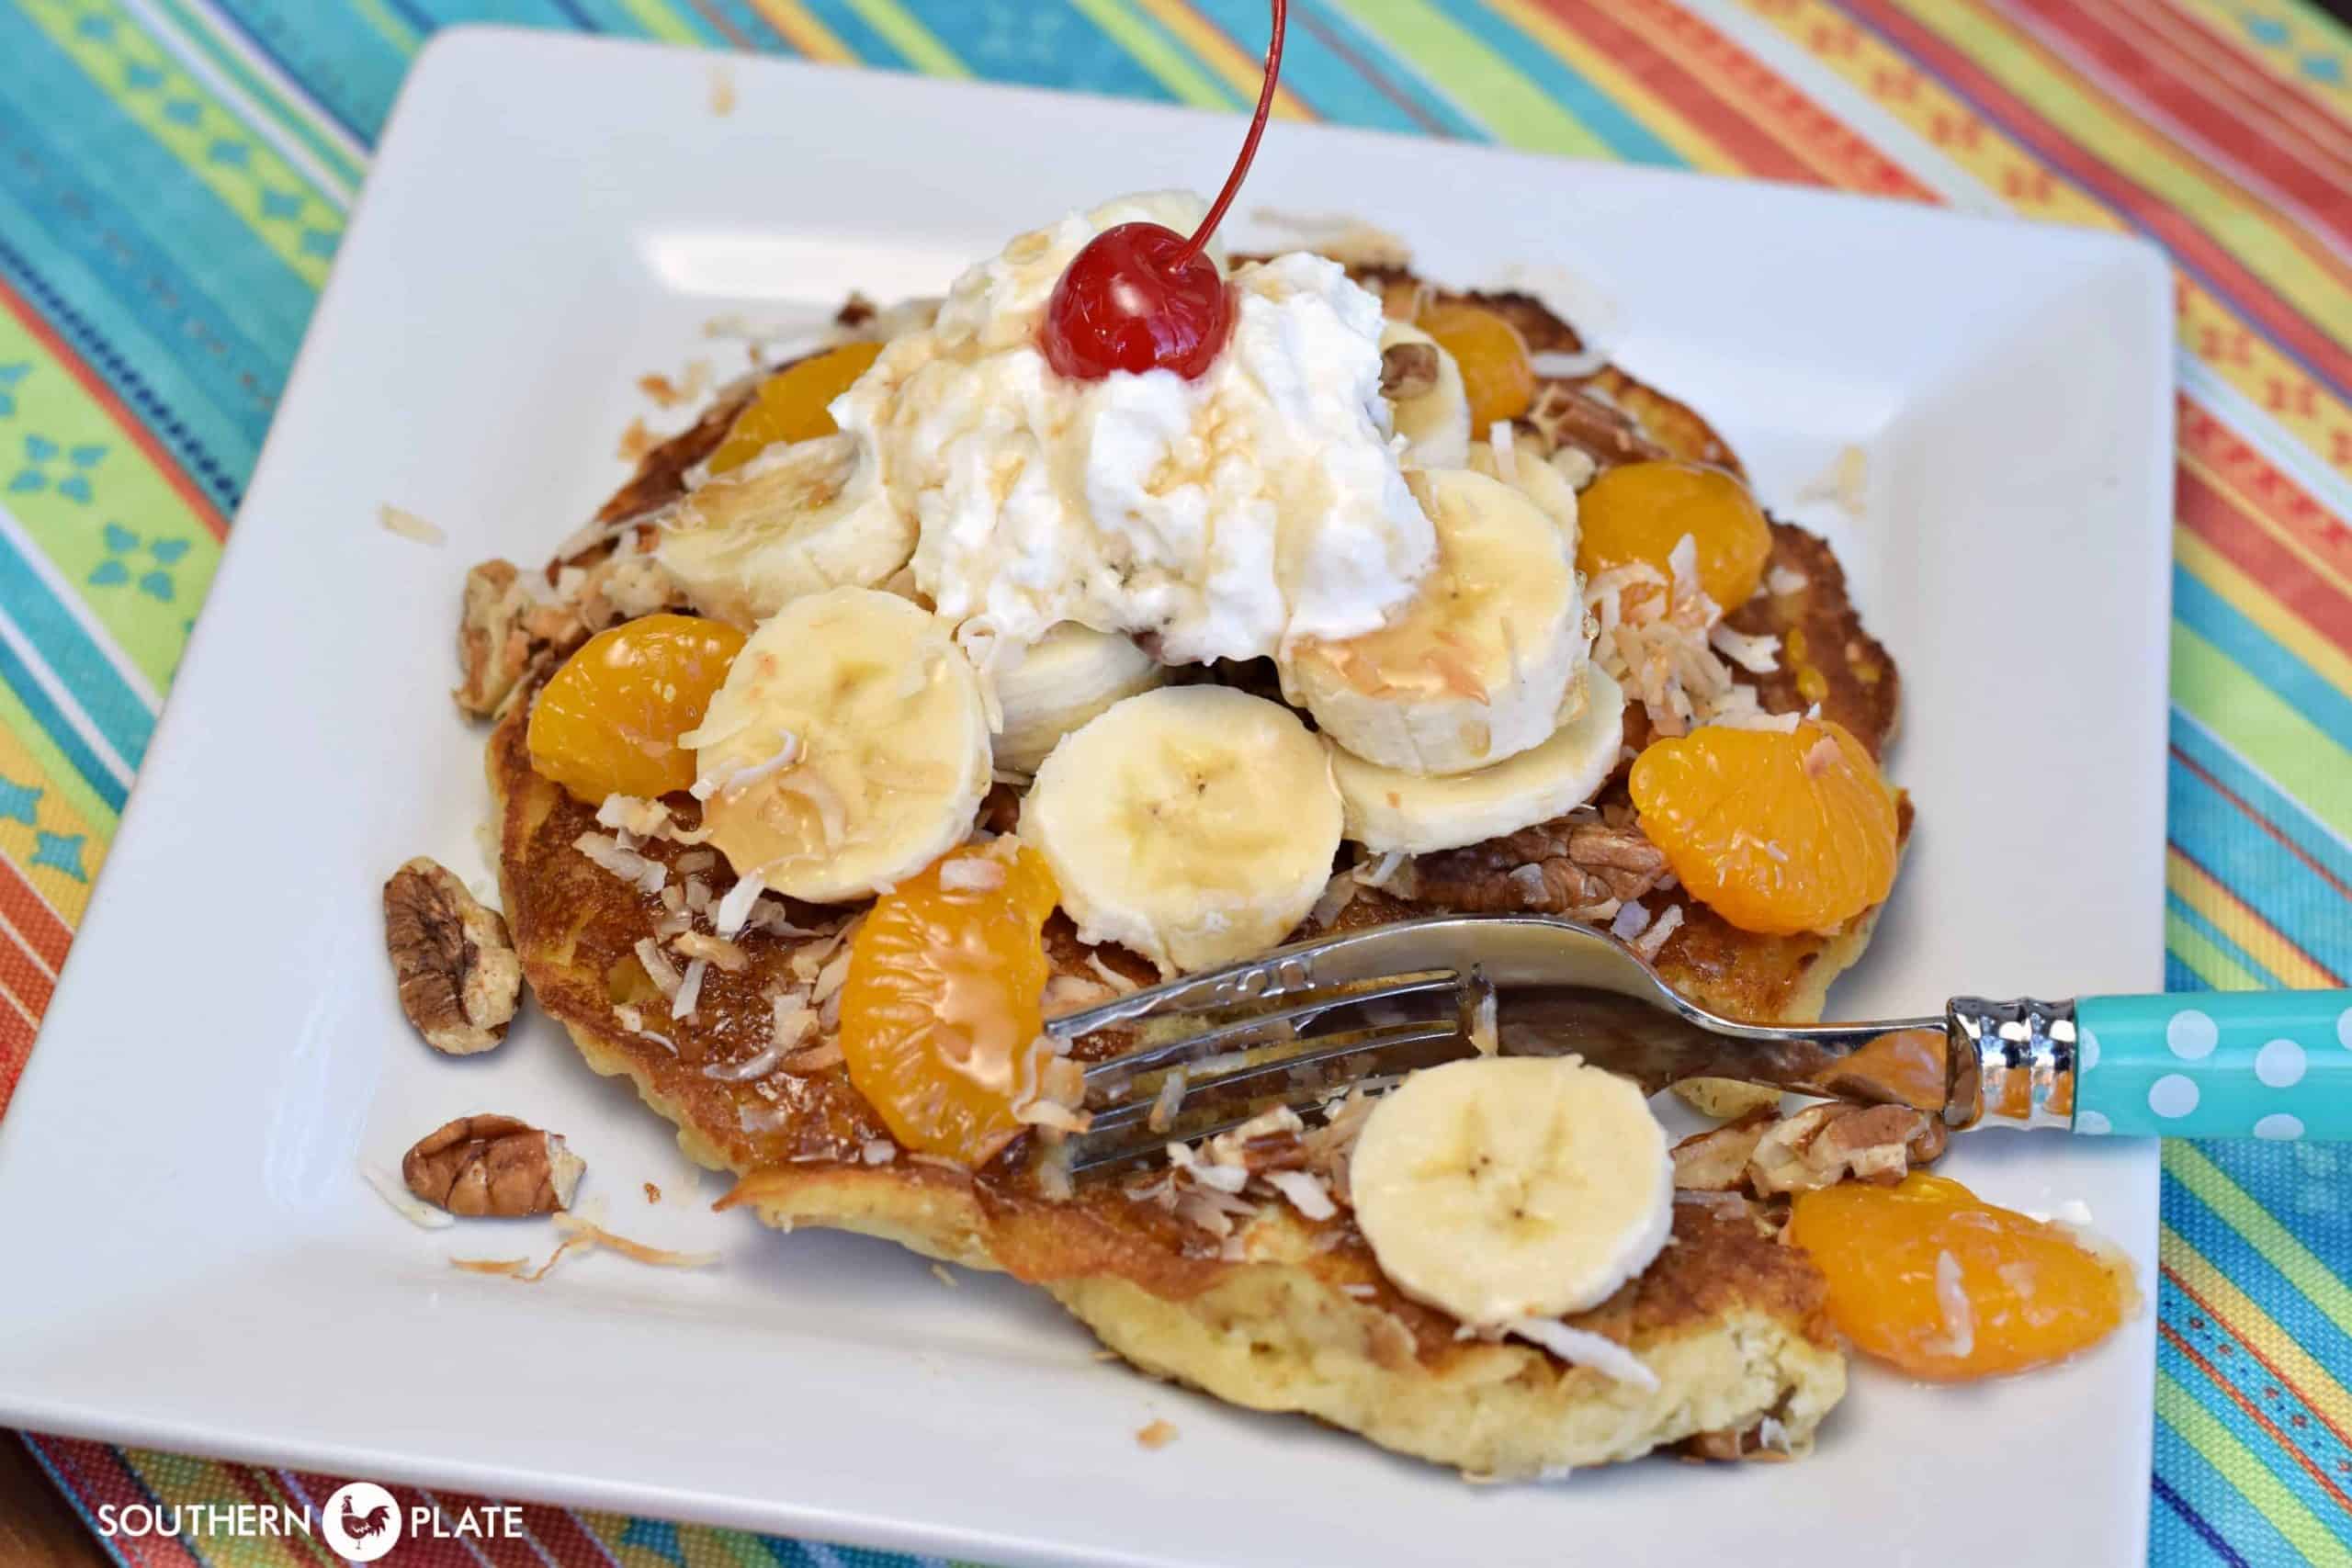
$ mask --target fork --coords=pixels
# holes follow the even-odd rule
[[[1407,1071],[1488,1049],[1535,1055],[1574,1054],[1656,1090],[1694,1077],[1724,1077],[1838,1100],[1912,1106],[1958,1131],[1986,1123],[2084,1134],[2352,1140],[2352,990],[2092,997],[2063,1001],[1953,997],[1939,1017],[1797,1026],[1743,1024],[1709,1012],[1676,994],[1636,953],[1602,931],[1548,917],[1477,915],[1410,919],[1288,946],[1245,963],[1170,981],[1047,1020],[1046,1033],[1065,1044],[1108,1029],[1128,1032],[1127,1048],[1084,1069],[1091,1124],[1070,1141],[1074,1174],[1126,1164],[1165,1145],[1226,1132],[1278,1103],[1305,1111],[1357,1087],[1377,1089]]]

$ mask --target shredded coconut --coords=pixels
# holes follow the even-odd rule
[[[1327,929],[1353,900],[1361,886],[1351,873],[1343,872],[1334,874],[1329,881],[1324,891],[1309,912],[1309,921],[1317,927]]]
[[[763,1077],[780,1065],[787,1048],[783,1043],[773,1042],[751,1057],[730,1066],[707,1063],[702,1069],[703,1077],[725,1082],[749,1082]]]
[[[1314,1222],[1333,1218],[1338,1212],[1328,1189],[1317,1177],[1304,1170],[1276,1169],[1262,1173],[1264,1179],[1285,1198],[1305,1217]]]
[[[1118,994],[1131,993],[1137,988],[1136,983],[1105,962],[1098,953],[1090,952],[1087,956],[1088,964]]]
[[[1629,942],[1630,947],[1646,961],[1655,961],[1665,944],[1684,921],[1684,911],[1679,904],[1669,904],[1641,935]]]
[[[1363,865],[1356,866],[1354,874],[1356,880],[1363,886],[1384,889],[1395,876],[1407,857],[1405,852],[1392,850],[1380,856],[1376,862],[1372,863],[1369,871]]]
[[[1637,898],[1625,901],[1621,906],[1609,929],[1611,935],[1622,942],[1629,942],[1640,935],[1650,920],[1650,913]]]
[[[1768,674],[1779,670],[1780,637],[1768,634],[1743,634],[1719,622],[1708,633],[1709,645],[1728,660],[1750,673]]]
[[[676,1016],[676,1000],[684,976],[652,938],[640,938],[634,945],[633,950],[652,983],[672,1005],[673,1016]]]
[[[363,1162],[358,1168],[363,1178],[388,1204],[419,1228],[431,1229],[447,1228],[455,1224],[454,1216],[418,1199],[392,1173],[379,1167]]]
[[[1186,1093],[1188,1075],[1185,1068],[1179,1066],[1170,1070],[1163,1079],[1147,1118],[1147,1128],[1155,1133],[1164,1133],[1171,1126]]]
[[[616,794],[606,795],[598,810],[596,819],[600,826],[629,832],[643,838],[661,838],[670,826],[671,813],[668,807],[661,801]]]
[[[1960,1263],[1949,1250],[1939,1252],[1935,1270],[1935,1287],[1945,1331],[1942,1349],[1951,1357],[1964,1359],[1972,1354],[1973,1347],[1973,1326],[1971,1303],[1963,1286]]]
[[[1786,597],[1800,592],[1808,585],[1809,580],[1805,573],[1785,566],[1775,566],[1765,575],[1764,583],[1769,592],[1777,597]]]
[[[695,931],[686,931],[677,937],[673,944],[678,952],[692,959],[703,960],[728,973],[741,973],[748,967],[750,958],[743,949],[732,942]]]
[[[698,777],[688,792],[696,800],[707,801],[717,794],[736,792],[767,778],[794,764],[801,755],[801,742],[795,732],[781,731],[776,750],[764,759],[719,775]],[[699,748],[714,744],[718,737],[707,737],[698,729],[680,736],[679,745]]]
[[[949,860],[939,867],[939,883],[942,889],[948,892],[986,891],[1001,887],[1005,881],[1005,870],[1001,862],[983,857]]]
[[[661,892],[668,877],[665,866],[623,846],[617,840],[603,834],[583,833],[574,840],[574,848],[604,870],[627,882],[632,883],[641,893],[651,897]]]
[[[1660,1386],[1657,1375],[1624,1346],[1603,1336],[1577,1328],[1556,1319],[1521,1318],[1508,1325],[1509,1331],[1541,1347],[1565,1361],[1601,1372],[1612,1380],[1653,1392]]]
[[[698,1003],[700,991],[708,968],[708,961],[695,957],[688,963],[675,994],[671,999],[671,1013],[673,1018],[681,1020],[692,1017]]]
[[[898,1155],[897,1145],[888,1138],[876,1138],[866,1141],[862,1146],[860,1158],[864,1164],[870,1167],[892,1163]]]
[[[757,874],[745,874],[718,901],[711,917],[716,934],[724,939],[733,939],[741,930],[764,888]]]

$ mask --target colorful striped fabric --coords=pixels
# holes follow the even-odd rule
[[[2301,0],[1298,0],[1280,114],[1810,184],[2152,235],[2176,260],[2180,337],[2167,974],[2172,989],[2342,986],[2352,964],[2352,35]],[[1264,0],[0,0],[0,1111],[14,1088],[398,83],[425,35],[447,22],[493,19],[1238,108],[1254,95]],[[2152,1555],[2165,1564],[2352,1562],[2352,1224],[2339,1197],[2352,1156],[2323,1147],[2171,1145],[2165,1155]],[[34,1437],[31,1449],[79,1505],[320,1500],[332,1479]],[[526,1513],[542,1560],[562,1563],[905,1562],[871,1553],[536,1506]],[[147,1540],[126,1562],[294,1562],[306,1551]],[[403,1546],[396,1563],[460,1551]]]

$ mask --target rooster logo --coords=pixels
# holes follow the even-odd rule
[[[385,1488],[370,1483],[354,1482],[339,1489],[329,1497],[319,1525],[327,1543],[347,1561],[356,1563],[371,1562],[388,1554],[401,1538],[401,1521],[396,1501]]]

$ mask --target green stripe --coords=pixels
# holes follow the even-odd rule
[[[95,843],[101,848],[109,844],[119,817],[114,807],[91,787],[80,770],[51,739],[43,725],[5,683],[0,683],[0,724],[29,754],[39,771],[40,784],[62,795],[74,815],[87,824]],[[31,868],[19,859],[17,863],[30,875]]]
[[[2312,722],[2198,633],[2176,620],[2171,635],[2173,699],[2343,837],[2352,840],[2352,757]]]
[[[2217,990],[2256,990],[2267,988],[2187,921],[2177,911],[2168,909],[2165,916],[2166,948],[2208,985]]]
[[[376,31],[398,51],[404,55],[413,55],[421,47],[422,39],[411,26],[379,0],[352,0],[353,7]]]
[[[2160,1369],[2156,1374],[2155,1403],[2158,1415],[2238,1489],[2294,1548],[2314,1562],[2336,1559],[2341,1546],[2315,1516],[2223,1424],[2168,1372]]]
[[[1508,62],[1470,33],[1422,0],[1382,0],[1377,6],[1351,0],[1346,8],[1364,30],[1381,39],[1390,53],[1408,62],[1458,103],[1475,106],[1479,120],[1505,143],[1523,148],[1604,159],[1616,158],[1607,141],[1566,110]]]
[[[1196,66],[1190,56],[1155,25],[1133,12],[1119,0],[1068,0],[1071,6],[1084,15],[1156,77],[1181,102],[1196,107],[1226,108],[1239,107],[1239,100],[1218,81]]]
[[[922,23],[895,0],[847,0],[848,6],[918,70],[928,75],[967,78],[972,72]]]
[[[364,178],[365,168],[319,128],[333,123],[311,107],[288,96],[272,82],[255,73],[242,55],[222,44],[217,21],[212,16],[180,0],[149,0],[175,25],[176,30],[239,88],[263,107],[334,175],[355,190]]]
[[[709,41],[706,35],[660,0],[619,0],[623,9],[650,38],[668,42],[702,46]]]

